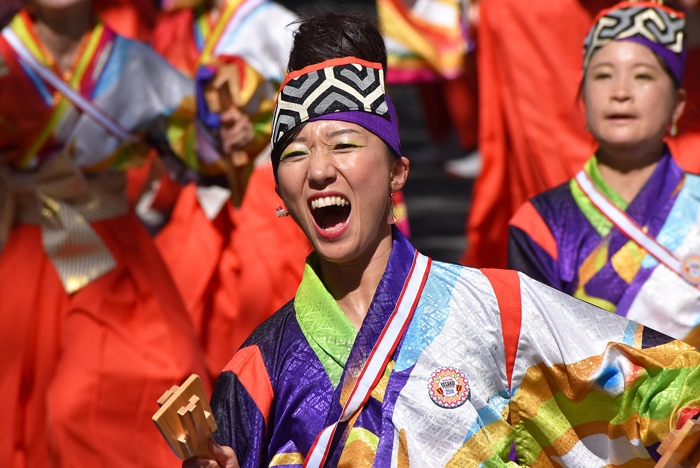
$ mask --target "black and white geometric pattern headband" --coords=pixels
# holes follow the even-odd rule
[[[668,64],[671,72],[675,79],[680,82],[685,64],[684,38],[685,18],[683,13],[676,11],[657,2],[649,1],[636,2],[628,1],[616,5],[611,8],[600,13],[584,41],[584,52],[583,67],[584,73],[587,68],[593,55],[601,48],[610,42],[616,40],[629,40],[640,43],[649,47]]]
[[[347,57],[325,61],[289,74],[281,87],[273,114],[272,127],[272,142],[273,148],[286,133],[304,122],[336,114],[339,120],[351,121],[363,126],[376,133],[392,146],[399,145],[393,106],[386,95],[382,66],[353,57]],[[388,132],[397,135],[383,135]],[[368,120],[375,123],[367,125]],[[377,117],[382,121],[376,122]]]

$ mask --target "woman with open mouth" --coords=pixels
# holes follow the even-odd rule
[[[666,135],[676,136],[676,124],[684,109],[686,93],[681,86],[685,66],[684,33],[685,19],[683,13],[653,2],[623,2],[601,13],[585,40],[582,90],[588,128],[599,144],[595,154],[575,177],[565,184],[535,197],[523,206],[510,222],[509,266],[558,289],[696,346],[700,345],[700,237],[700,177],[684,172],[675,161],[665,141]]]
[[[652,466],[656,443],[670,431],[698,413],[697,396],[700,386],[700,352],[685,344],[569,296],[513,271],[479,270],[435,262],[417,252],[392,223],[392,194],[406,183],[410,164],[401,155],[395,111],[384,87],[385,52],[382,37],[374,25],[362,17],[328,12],[300,23],[289,62],[289,74],[279,92],[272,125],[273,163],[278,192],[285,204],[279,214],[288,212],[305,233],[315,250],[307,259],[304,276],[295,299],[282,308],[251,335],[220,375],[211,401],[218,428],[210,448],[217,461],[191,458],[184,467],[335,466],[419,467],[448,466],[505,466],[509,458],[524,465],[582,467],[615,465]]]

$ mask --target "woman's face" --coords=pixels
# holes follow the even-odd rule
[[[660,144],[671,123],[681,116],[684,104],[684,90],[676,91],[671,78],[662,67],[654,53],[647,47],[631,41],[612,41],[599,50],[592,58],[584,78],[584,96],[587,122],[591,132],[602,147],[624,149],[641,148]]]
[[[335,263],[346,263],[363,260],[371,257],[382,239],[390,236],[391,230],[386,220],[390,201],[390,191],[402,188],[407,177],[409,164],[406,158],[396,161],[390,159],[384,142],[373,133],[356,124],[340,121],[322,121],[308,122],[283,152],[278,169],[278,181],[277,190],[291,216],[302,229],[311,243],[322,258]]]

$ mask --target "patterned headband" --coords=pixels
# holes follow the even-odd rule
[[[685,67],[686,52],[684,46],[684,38],[685,18],[684,14],[656,2],[650,1],[625,1],[600,13],[584,41],[584,55],[583,66],[584,74],[593,55],[606,44],[614,40],[627,40],[639,43],[648,47],[660,57],[667,65],[676,83],[681,84]]]
[[[376,134],[400,155],[401,151],[395,110],[390,98],[386,95],[382,65],[351,57],[345,57],[326,61],[289,74],[286,78],[278,95],[272,122],[272,144],[273,148],[277,145],[285,134],[304,122],[319,120],[338,120],[355,123]]]

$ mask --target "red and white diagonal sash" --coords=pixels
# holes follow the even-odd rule
[[[3,29],[2,34],[22,62],[40,77],[44,80],[107,131],[121,141],[129,140],[134,138],[130,132],[75,90],[50,69],[38,61],[11,28],[7,27]]]
[[[658,261],[697,288],[698,286],[687,280],[682,271],[682,261],[654,238],[642,230],[625,212],[621,210],[615,205],[603,194],[595,187],[585,170],[582,170],[574,177],[579,186],[596,208],[622,232],[627,237],[642,247]]]
[[[304,468],[321,468],[326,460],[335,431],[339,423],[347,422],[360,411],[369,398],[372,391],[380,380],[389,361],[412,317],[419,300],[430,270],[431,259],[421,254],[416,252],[412,267],[395,308],[365,364],[357,380],[337,422],[325,428],[316,439],[307,456],[304,464]]]

